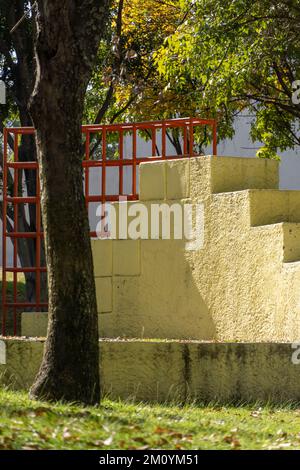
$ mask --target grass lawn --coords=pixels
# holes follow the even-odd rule
[[[214,405],[208,406],[187,405],[183,407],[137,404],[104,400],[100,407],[83,408],[76,406],[34,402],[29,400],[26,393],[17,393],[0,389],[0,449],[142,449],[183,449],[300,449],[300,408],[286,406],[279,408],[268,406],[243,406],[239,407]],[[8,295],[12,295],[12,278],[9,278]],[[24,284],[21,278],[18,290],[24,293]]]
[[[253,406],[227,407],[213,405],[204,407],[193,405],[183,407],[137,404],[104,400],[99,407],[84,408],[70,405],[42,403],[30,401],[25,393],[17,393],[0,389],[0,449],[172,449],[300,449],[300,409],[286,407],[278,408]]]

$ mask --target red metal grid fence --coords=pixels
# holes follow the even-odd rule
[[[2,334],[7,335],[7,320],[10,319],[10,334],[16,335],[18,331],[17,311],[39,311],[47,309],[47,299],[41,299],[41,276],[46,276],[46,267],[42,260],[41,254],[43,235],[41,219],[40,186],[37,161],[22,161],[19,157],[19,142],[25,135],[34,137],[35,129],[31,128],[4,128],[3,177],[3,211],[2,268]],[[212,145],[212,154],[217,156],[217,125],[215,120],[209,119],[186,118],[168,120],[134,123],[103,125],[83,125],[82,129],[85,151],[83,162],[84,180],[84,188],[87,210],[91,203],[103,203],[109,201],[118,201],[120,196],[126,196],[129,201],[138,199],[137,184],[137,168],[141,162],[180,158],[186,158],[199,155],[195,149],[199,131],[209,128]],[[19,300],[18,283],[18,277],[20,273],[24,275],[31,272],[35,283],[35,295],[33,301]],[[35,257],[30,266],[20,266],[18,259],[18,241],[31,238],[35,244]],[[35,226],[29,230],[23,232],[19,226],[19,209],[26,212],[30,206],[35,208]],[[25,171],[35,171],[35,179],[36,195],[25,195],[22,184],[22,176]],[[114,194],[107,194],[107,172],[110,167],[116,167],[118,174],[118,191]],[[90,173],[93,168],[101,169],[98,194],[90,194]],[[150,152],[146,155],[138,155],[138,135],[147,141]],[[176,155],[168,155],[170,133],[176,133],[177,141]],[[124,191],[124,167],[131,168],[130,191]],[[9,266],[7,253],[8,239],[13,243],[13,266]],[[130,142],[130,150],[126,153],[125,142]],[[8,208],[11,208],[12,217],[8,219]],[[91,230],[90,237],[96,237],[96,232]],[[7,280],[9,275],[12,279]]]

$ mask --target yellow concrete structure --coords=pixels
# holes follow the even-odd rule
[[[254,343],[254,344],[189,342],[171,341],[150,341],[134,340],[128,341],[113,340],[100,342],[100,370],[102,394],[114,399],[134,399],[138,401],[180,402],[189,401],[210,402],[214,400],[221,402],[271,401],[277,403],[300,400],[300,365],[294,365],[291,360],[294,351],[289,344]],[[6,351],[6,364],[0,364],[0,383],[16,389],[28,389],[33,382],[41,361],[44,342],[40,340],[4,339]]]
[[[222,157],[200,157],[187,160],[178,160],[155,163],[145,163],[140,166],[140,200],[149,208],[152,203],[204,203],[204,246],[196,251],[186,251],[185,241],[161,239],[132,241],[118,240],[93,240],[93,253],[96,267],[103,260],[102,268],[95,272],[97,282],[107,282],[106,260],[112,259],[112,271],[109,277],[113,289],[99,290],[99,312],[107,312],[106,305],[111,305],[111,311],[100,316],[100,331],[102,337],[119,337],[178,338],[227,341],[291,341],[300,338],[300,223],[300,191],[278,191],[278,162],[268,160]]]
[[[300,400],[299,352],[294,363],[292,342],[300,339],[300,191],[278,191],[278,162],[251,158],[221,157],[198,157],[189,159],[140,164],[140,201],[148,211],[149,226],[140,239],[128,239],[131,223],[136,218],[134,202],[113,204],[117,214],[127,218],[127,225],[121,234],[117,223],[117,239],[92,240],[92,245],[97,296],[100,336],[109,339],[100,341],[100,367],[102,392],[114,398],[133,398],[146,401],[245,401],[270,400],[278,403]],[[166,240],[162,224],[158,228],[155,239],[151,239],[150,223],[154,221],[151,209],[155,203],[170,208],[176,202],[181,208],[189,204],[195,209],[199,203],[203,209],[203,242],[193,251],[189,250],[186,241],[175,237],[174,223],[176,215],[171,215],[171,238]],[[43,339],[5,340],[6,364],[0,365],[0,382],[19,388],[29,388],[42,358]],[[22,318],[22,334],[26,336],[46,336],[47,313],[23,313]],[[142,339],[121,340],[122,337]],[[168,215],[162,214],[162,220],[168,219]],[[144,338],[157,338],[148,341]]]
[[[154,203],[204,204],[204,245],[195,251],[188,251],[184,240],[164,240],[160,231],[158,240],[145,239],[137,240],[92,240],[99,313],[99,328],[102,337],[170,338],[206,340],[256,342],[261,341],[293,341],[300,338],[300,191],[278,191],[278,162],[252,158],[220,157],[197,157],[197,158],[140,164],[140,200],[148,209]],[[23,315],[23,334],[33,335],[32,323],[35,319],[27,313]],[[45,319],[39,333],[45,336]],[[117,213],[123,203],[115,203]],[[127,210],[129,214],[133,203],[128,203]],[[128,223],[133,218],[128,215]]]

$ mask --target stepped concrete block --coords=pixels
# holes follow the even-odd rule
[[[139,167],[139,173],[140,191],[139,197],[141,201],[148,200],[156,200],[165,199],[166,195],[166,166],[165,161],[161,162],[155,162],[155,164],[146,162],[147,163],[141,163]]]
[[[99,278],[95,278],[96,290],[98,313],[104,313],[111,312],[113,308],[112,301],[112,277],[101,277]]]
[[[145,236],[142,236],[141,239],[161,239],[163,238],[172,240],[179,237],[183,233],[184,223],[184,204],[192,201],[186,199],[184,200],[174,200],[145,202],[144,205],[147,215],[148,225],[148,229]]]
[[[300,222],[300,191],[290,191],[268,190],[249,190],[250,204],[250,222],[252,226],[274,224],[282,222]]]
[[[273,160],[260,159],[256,158],[222,157],[211,157],[211,191],[215,193],[233,191],[237,191],[245,189],[261,189],[277,189],[279,182],[278,162]]]
[[[299,254],[297,222],[300,222],[300,191],[278,191],[278,162],[265,160],[229,157],[199,157],[188,160],[178,160],[144,164],[148,187],[152,187],[149,180],[159,174],[161,182],[165,177],[165,203],[171,206],[174,197],[183,204],[187,202],[194,204],[203,202],[205,212],[204,237],[204,248],[188,252],[184,242],[172,240],[157,240],[141,240],[140,277],[121,277],[130,271],[118,269],[120,280],[116,282],[117,277],[113,277],[113,309],[109,326],[103,325],[103,334],[154,337],[256,341],[281,340],[296,340],[300,335],[300,322],[296,320],[300,315],[300,266],[297,262]],[[152,193],[146,203],[148,209],[155,200]],[[171,185],[174,190],[173,194],[169,192]]]
[[[277,191],[278,177],[278,163],[273,161],[227,157],[197,157],[187,160],[182,160],[147,163],[141,165],[141,194],[148,209],[153,202],[163,202],[170,206],[175,201],[181,204],[204,204],[204,243],[196,249],[189,250],[184,240],[163,240],[160,232],[157,240],[112,240],[113,276],[96,277],[97,294],[100,312],[111,312],[104,315],[100,335],[114,338],[119,336],[132,337],[256,342],[261,341],[297,341],[300,337],[300,268],[299,255],[300,191]],[[94,264],[101,274],[104,266],[99,258]]]
[[[134,212],[134,208],[139,201],[122,201],[111,203],[109,207],[111,208],[110,215],[108,215],[108,219],[111,224],[109,227],[109,238],[114,239],[127,240],[129,237],[129,228],[130,222],[137,216]]]
[[[283,226],[283,261],[287,263],[293,262],[300,261],[300,223],[284,223]]]
[[[106,239],[96,240],[91,240],[92,251],[94,263],[94,273],[95,277],[103,277],[112,276],[112,264],[113,266],[112,257],[112,240]]]
[[[47,333],[48,317],[48,312],[22,312],[21,317],[21,335],[25,337],[40,338],[45,338]],[[98,315],[98,326],[99,336],[103,337],[104,330],[108,332],[111,319],[111,313],[102,313]]]
[[[288,190],[289,198],[289,212],[290,222],[300,222],[299,218],[300,210],[300,191],[296,190],[290,190],[289,192]]]
[[[289,402],[300,402],[300,365],[292,362],[292,358],[299,359],[299,350],[292,348],[292,344],[286,343],[221,343],[166,341],[118,340],[103,340],[99,342],[99,360],[102,394],[113,399],[133,400],[137,402],[183,403],[198,402],[207,403],[215,401],[225,404],[236,402],[259,402],[282,404]],[[0,386],[8,386],[16,390],[28,390],[32,384],[41,364],[44,345],[44,340],[5,339],[4,343],[6,359],[6,364],[0,364]]]
[[[140,240],[113,240],[113,272],[115,276],[139,276],[141,271],[140,260]]]
[[[167,200],[176,200],[185,199],[189,197],[190,192],[189,183],[190,163],[189,159],[185,159],[184,163],[180,160],[169,161],[165,168],[166,168],[166,196]]]
[[[21,315],[21,335],[28,337],[46,337],[47,332],[48,318],[48,312],[23,312]]]
[[[116,221],[116,229],[110,232],[110,237],[117,240],[132,240],[132,234],[130,228],[137,232],[141,239],[145,239],[154,238],[158,232],[158,239],[162,238],[163,227],[167,228],[169,218],[171,222],[170,226],[171,238],[173,238],[174,230],[174,222],[178,226],[183,223],[183,212],[184,204],[193,202],[190,199],[180,200],[156,200],[139,202],[139,201],[124,203],[115,202],[111,204],[115,216],[111,217],[111,221],[115,217]],[[112,275],[112,239],[98,239],[92,240],[92,247],[94,259],[94,269],[96,277]],[[140,219],[146,220],[145,230],[140,227]],[[122,224],[122,229],[120,232],[120,217],[126,222]],[[151,234],[151,226],[152,228],[152,237]],[[101,258],[104,258],[100,263]]]
[[[202,200],[209,198],[211,194],[211,162],[214,157],[199,157],[197,158],[191,158],[189,162],[190,162],[190,180],[189,184],[190,192],[190,199],[195,200],[201,199]]]

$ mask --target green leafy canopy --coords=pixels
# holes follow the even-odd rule
[[[233,136],[233,122],[236,115],[246,109],[255,115],[251,133],[253,139],[262,141],[264,145],[259,151],[259,156],[263,157],[276,158],[276,151],[294,147],[300,144],[299,122],[300,114],[300,105],[292,103],[293,83],[300,75],[300,4],[299,0],[283,0],[279,2],[274,0],[181,0],[181,7],[186,13],[186,20],[174,34],[166,40],[156,57],[156,61],[159,73],[177,87],[179,93],[189,94],[197,105],[199,114],[210,114],[218,117],[220,138]]]

